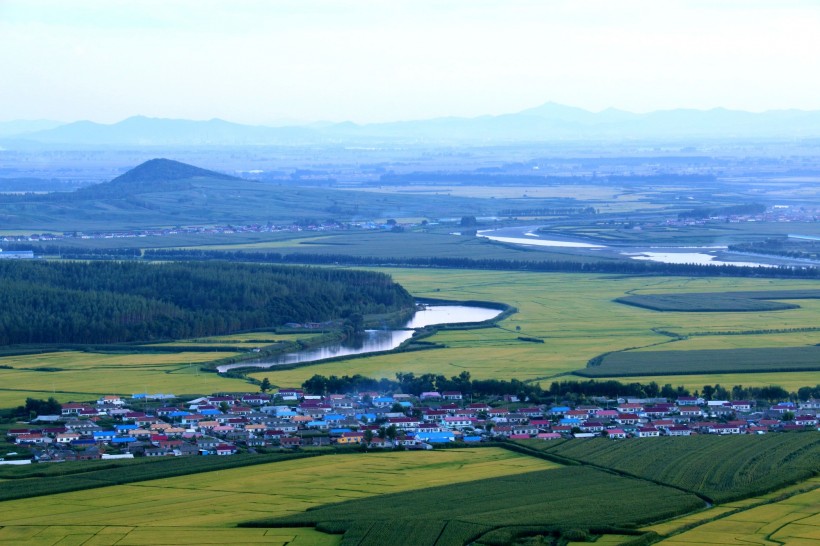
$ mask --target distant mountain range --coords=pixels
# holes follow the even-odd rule
[[[276,127],[242,125],[218,119],[203,121],[133,117],[114,124],[104,124],[82,121],[61,125],[49,121],[0,123],[0,141],[6,145],[21,144],[99,146],[210,146],[354,143],[358,142],[475,143],[531,142],[563,140],[666,139],[695,138],[820,138],[820,111],[778,110],[755,113],[718,108],[709,110],[679,109],[637,114],[615,109],[594,112],[554,103],[547,104],[510,114],[464,118],[452,117],[413,121],[367,124],[341,123],[322,123],[300,126]]]
[[[27,135],[25,134],[36,132],[49,130],[64,125],[62,122],[47,120],[14,120],[12,121],[0,122],[0,138]]]

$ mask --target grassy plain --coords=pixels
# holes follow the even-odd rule
[[[439,332],[426,340],[448,345],[446,349],[376,356],[286,370],[267,370],[251,374],[255,378],[269,377],[274,384],[286,386],[297,385],[314,374],[339,375],[358,373],[369,376],[393,378],[396,371],[455,375],[467,369],[474,378],[516,378],[524,380],[550,380],[584,367],[589,359],[606,352],[639,347],[655,350],[677,348],[679,344],[715,343],[714,339],[730,339],[734,347],[761,347],[767,339],[783,339],[783,344],[807,345],[820,342],[820,332],[694,337],[687,341],[668,343],[673,339],[656,331],[671,331],[679,334],[735,332],[813,328],[820,322],[820,307],[815,300],[800,300],[798,309],[763,312],[658,312],[620,304],[612,300],[625,294],[644,293],[720,292],[745,290],[816,290],[816,281],[740,278],[643,277],[631,276],[417,269],[383,269],[416,296],[457,300],[480,300],[501,301],[517,307],[519,312],[502,321],[499,328]],[[754,385],[787,384],[817,384],[816,373],[796,372],[780,374],[751,373],[708,376],[697,388],[707,383]],[[692,376],[663,376],[660,383],[691,384]],[[519,336],[544,338],[545,344],[528,343],[517,340]]]
[[[225,543],[278,542],[269,538],[295,535],[294,546],[338,544],[340,537],[293,529],[275,529],[263,534],[245,529],[228,529],[239,522],[255,518],[284,516],[301,512],[308,508],[329,503],[420,488],[556,468],[556,464],[494,448],[412,452],[333,455],[233,469],[48,496],[4,502],[0,522],[0,542],[26,541],[35,544],[55,544],[60,540],[70,540],[72,535],[101,533],[117,535],[116,540],[97,539],[99,543],[111,544],[162,543],[162,536],[170,543],[179,543],[175,537],[200,536],[207,530],[213,530],[213,544],[217,537]]]

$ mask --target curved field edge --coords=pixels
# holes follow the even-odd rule
[[[474,540],[484,541],[480,536],[454,536],[446,541],[440,540],[449,523],[455,521],[472,526],[485,526],[489,532],[512,527],[534,528],[546,533],[561,533],[574,529],[624,528],[632,529],[647,522],[664,520],[703,508],[705,503],[695,495],[635,478],[624,477],[589,467],[574,466],[391,494],[322,506],[285,517],[261,519],[243,523],[242,527],[314,526],[325,531],[346,532],[342,543],[365,546],[373,544],[462,544]],[[622,499],[618,504],[601,504],[598,499]],[[414,529],[410,543],[406,531],[409,527]],[[472,531],[478,535],[480,529],[473,527]],[[491,536],[488,543],[496,543]]]
[[[779,433],[722,437],[709,435],[682,438],[668,437],[620,442],[604,439],[574,440],[549,444],[538,440],[523,440],[515,443],[558,461],[571,461],[610,470],[698,494],[713,503],[723,503],[766,493],[820,475],[820,435],[811,432],[801,433]]]
[[[708,510],[699,515],[709,517],[694,519],[687,523],[687,516],[681,518],[681,524],[667,530],[663,527],[675,526],[676,520],[646,529],[664,535],[661,544],[670,546],[685,545],[696,543],[733,544],[741,542],[752,544],[814,544],[820,541],[820,525],[816,508],[820,505],[820,481],[816,478],[794,488],[756,499],[750,499],[746,502],[726,505],[727,510],[714,514],[714,509]]]
[[[663,537],[670,537],[718,520],[730,517],[767,504],[778,504],[797,496],[812,492],[820,489],[820,476],[809,479],[766,494],[713,506],[705,510],[686,515],[663,522],[640,528],[645,531],[652,531]]]

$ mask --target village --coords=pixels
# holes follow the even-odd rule
[[[419,396],[373,392],[349,394],[310,395],[297,388],[283,388],[274,393],[219,394],[181,401],[172,395],[135,394],[129,399],[114,395],[103,396],[94,403],[62,403],[60,415],[39,415],[27,427],[8,429],[8,441],[20,447],[20,453],[10,452],[0,464],[17,464],[142,457],[227,455],[328,446],[356,446],[362,449],[433,449],[434,445],[528,439],[557,440],[602,437],[617,440],[708,434],[723,435],[779,433],[790,431],[819,431],[820,400],[812,399],[799,403],[758,404],[754,401],[717,401],[694,397],[603,400],[597,404],[528,406],[513,396],[499,397],[488,402],[472,402],[459,392],[423,392]]]

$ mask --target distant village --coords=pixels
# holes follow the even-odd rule
[[[120,231],[81,231],[57,233],[37,233],[21,235],[6,235],[0,236],[0,243],[58,243],[62,241],[76,239],[86,240],[95,239],[117,239],[159,237],[182,235],[227,235],[249,233],[287,233],[336,231],[349,230],[381,230],[407,227],[411,227],[417,224],[400,224],[390,220],[382,223],[369,221],[359,222],[343,222],[329,221],[310,223],[299,223],[276,225],[270,223],[264,224],[200,226],[183,226],[149,229],[140,229]],[[11,252],[6,250],[7,258],[11,257]],[[30,257],[21,255],[15,257]]]
[[[423,392],[419,396],[373,392],[347,394],[311,395],[298,388],[281,389],[276,393],[223,394],[201,397],[181,403],[172,395],[103,396],[94,403],[66,403],[61,406],[61,415],[40,415],[26,427],[8,429],[8,440],[33,454],[22,458],[10,452],[0,464],[17,464],[142,457],[229,455],[315,446],[357,446],[362,449],[432,449],[436,445],[460,442],[467,444],[535,438],[544,441],[601,437],[619,440],[710,434],[722,435],[779,433],[789,431],[819,431],[820,399],[761,405],[754,401],[719,401],[694,397],[604,400],[591,405],[546,405],[530,406],[513,396],[498,397],[489,403],[468,401],[460,392]]]
[[[401,230],[416,227],[418,223],[399,223],[392,219],[382,222],[371,221],[349,222],[327,221],[276,225],[271,223],[261,223],[242,225],[233,224],[209,226],[181,226],[151,229],[116,231],[80,231],[57,233],[40,233],[0,236],[0,243],[58,243],[62,241],[76,239],[115,239],[157,237],[184,235],[227,235],[248,233],[315,232],[353,230]],[[636,230],[660,226],[690,226],[714,223],[777,222],[785,223],[798,222],[816,222],[818,218],[818,210],[784,205],[775,205],[764,212],[749,214],[728,214],[695,218],[671,218],[661,221],[653,221],[638,223],[627,221]],[[19,258],[34,258],[32,253],[6,251],[0,255],[0,259]],[[459,219],[455,218],[441,219],[442,223],[457,223]],[[495,221],[501,218],[490,217],[481,219]]]

